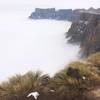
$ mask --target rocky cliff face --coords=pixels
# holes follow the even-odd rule
[[[32,13],[29,17],[29,18],[34,19],[49,19],[62,20],[71,20],[71,17],[69,16],[72,16],[72,9],[61,9],[57,10],[54,8],[40,9],[42,8],[36,8],[34,13],[33,11]]]
[[[63,20],[74,21],[78,19],[80,15],[80,10],[84,10],[82,9],[78,9],[74,10],[70,9],[61,9],[57,10],[54,8],[40,9],[42,8],[36,8],[34,13],[33,11],[32,14],[28,17],[31,19],[48,19],[59,20]]]
[[[34,13],[33,11],[29,17],[31,19],[46,19],[61,20],[65,20],[74,22],[75,21],[79,20],[79,18],[81,14],[81,12],[84,12],[82,11],[87,12],[88,11],[89,12],[93,12],[100,13],[100,7],[99,9],[95,9],[91,7],[92,8],[86,9],[73,9],[75,10],[69,9],[60,9],[56,10],[55,8],[43,8],[45,9],[41,8],[36,8]]]
[[[71,27],[68,32],[67,35],[68,38],[69,36],[69,42],[76,44],[80,44],[82,54],[86,56],[88,56],[93,53],[100,51],[100,14],[98,13],[87,12],[83,12],[80,17],[78,21],[72,23]]]

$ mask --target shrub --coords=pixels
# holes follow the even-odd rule
[[[47,82],[46,78],[47,80],[47,76],[48,78],[49,76],[45,74],[46,75],[42,75],[42,73],[38,71],[38,72],[35,73],[30,71],[31,72],[29,72],[24,75],[18,75],[14,76],[11,78],[9,78],[9,80],[5,82],[3,82],[1,86],[5,89],[10,93],[17,94],[27,92],[29,92],[33,90],[38,90],[42,84],[42,81],[43,83],[46,79],[46,83]]]
[[[100,77],[99,76],[99,72],[97,68],[96,68],[91,64],[85,62],[75,61],[77,62],[73,62],[68,65],[69,67],[70,69],[70,67],[74,69],[75,70],[76,68],[79,72],[80,76],[81,77],[84,79],[79,78],[81,79],[78,81],[82,82],[80,83],[83,84],[90,86],[93,85],[93,86],[97,83],[99,82]],[[77,76],[73,77],[75,78]],[[77,79],[78,78],[76,78],[76,79]]]
[[[57,95],[59,95],[60,100],[72,100],[76,98],[78,99],[75,100],[77,100],[82,97],[82,98],[85,97],[84,93],[86,93],[96,86],[98,84],[100,84],[100,78],[98,74],[98,69],[94,67],[92,66],[94,65],[84,62],[76,61],[71,63],[67,66],[66,67],[66,68],[60,71],[56,74],[55,75],[53,79],[53,82],[52,83],[55,88]],[[86,99],[87,98],[83,99],[86,100]]]

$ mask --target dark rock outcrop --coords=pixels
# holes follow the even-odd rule
[[[100,14],[96,12],[92,12],[88,11],[89,12],[83,12],[80,17],[78,21],[72,23],[71,27],[68,32],[67,35],[68,38],[69,36],[69,42],[76,44],[80,44],[81,49],[81,53],[82,51],[83,55],[88,56],[93,53],[98,52],[100,51]]]
[[[81,80],[83,79],[78,69],[73,68],[69,67],[67,73],[66,72],[67,75],[77,79],[78,80],[82,79]]]

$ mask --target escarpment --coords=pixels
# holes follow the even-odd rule
[[[91,54],[96,53],[94,52],[99,52],[100,50],[100,14],[98,13],[87,12],[83,12],[80,17],[78,21],[72,23],[71,27],[68,32],[67,35],[67,36],[69,39],[69,41],[70,43],[79,44],[81,48],[81,51],[82,55],[89,56]]]

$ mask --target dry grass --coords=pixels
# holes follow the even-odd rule
[[[89,62],[93,64],[95,68],[96,66],[100,71],[100,52],[97,53],[92,55],[87,59],[87,62]]]
[[[93,88],[99,84],[100,86],[100,70],[98,70],[98,68],[100,65],[100,53],[97,54],[90,57],[86,60],[82,62],[83,61],[77,61],[73,62],[68,65],[62,70],[57,73],[56,73],[54,77],[50,78],[50,76],[46,74],[42,74],[40,71],[36,72],[37,73],[31,71],[27,73],[24,75],[16,75],[8,79],[10,80],[3,82],[2,83],[0,89],[0,100],[28,100],[23,97],[27,97],[25,96],[32,91],[37,91],[41,93],[42,93],[42,99],[40,100],[72,100],[76,98],[77,98],[76,100],[78,100],[79,97],[80,99],[85,100],[87,99],[81,99],[83,98],[85,97],[84,94],[85,93]],[[54,94],[50,93],[51,88],[52,89],[55,90]]]
[[[29,71],[31,72],[29,72],[24,75],[17,75],[10,78],[9,77],[9,81],[4,82],[1,84],[2,88],[6,89],[6,90],[10,92],[8,93],[17,94],[27,92],[29,92],[33,90],[38,90],[41,85],[42,85],[42,80],[43,82],[50,76],[46,75],[42,75],[42,73],[40,72],[36,72],[36,73]]]

